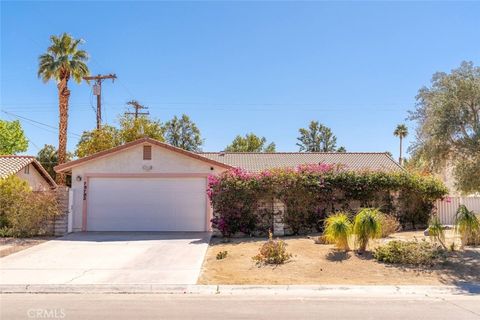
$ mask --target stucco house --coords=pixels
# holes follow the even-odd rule
[[[295,167],[302,164],[324,163],[341,164],[353,170],[363,169],[392,171],[403,170],[387,153],[283,153],[232,153],[214,152],[197,153],[186,151],[149,138],[143,138],[126,144],[57,166],[55,171],[71,173],[72,177],[73,202],[71,206],[73,215],[72,230],[77,231],[210,231],[212,212],[206,193],[207,177],[235,167],[255,172],[268,168],[285,167]]]
[[[57,186],[53,179],[38,161],[33,156],[11,155],[0,155],[0,179],[6,178],[12,175],[15,175],[24,180],[27,181],[33,191],[46,191],[57,188]]]

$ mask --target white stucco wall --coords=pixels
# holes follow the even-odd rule
[[[152,144],[152,160],[143,160],[143,143],[130,148],[122,150],[116,153],[90,161],[73,168],[72,170],[73,210],[73,231],[81,231],[82,226],[83,200],[83,188],[86,174],[105,173],[137,174],[154,173],[166,173],[181,174],[188,173],[217,174],[225,170],[224,168],[199,160],[190,157]],[[143,165],[152,166],[152,170],[144,170]],[[81,181],[77,181],[78,176],[82,177]]]
[[[33,191],[45,191],[50,190],[51,186],[39,172],[31,163],[29,166],[29,172],[30,173],[26,174],[24,168],[23,168],[15,175],[22,179],[28,182],[31,187]]]

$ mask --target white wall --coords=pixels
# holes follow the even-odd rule
[[[83,186],[85,179],[85,174],[100,173],[181,173],[192,173],[217,174],[226,169],[187,156],[152,144],[152,160],[143,160],[143,145],[141,144],[123,150],[105,157],[93,160],[72,169],[72,188],[74,196],[73,203],[73,231],[81,231],[82,226],[83,196]],[[143,165],[152,166],[152,170],[144,170]],[[82,181],[77,181],[77,176],[81,177]],[[210,170],[213,166],[214,170]]]
[[[50,185],[34,166],[34,165],[30,164],[29,167],[29,172],[27,175],[24,170],[26,168],[23,168],[15,175],[22,179],[28,182],[31,187],[33,191],[47,191],[51,189]]]
[[[460,197],[455,196],[451,197],[446,197],[445,199],[436,201],[435,205],[437,212],[436,212],[442,224],[449,225],[453,225],[455,221],[455,216],[459,206],[463,204],[470,210],[475,212],[475,214],[480,215],[480,197]]]

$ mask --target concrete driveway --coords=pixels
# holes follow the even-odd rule
[[[152,284],[195,284],[199,275],[210,237],[210,233],[171,233],[93,232],[91,233],[76,233],[38,245],[0,259],[0,284]]]

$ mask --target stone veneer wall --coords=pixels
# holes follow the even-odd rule
[[[54,217],[53,221],[51,223],[51,228],[53,236],[61,236],[65,235],[68,231],[68,222],[69,200],[69,188],[64,186],[60,186],[54,191],[57,197],[58,205],[58,215]]]

